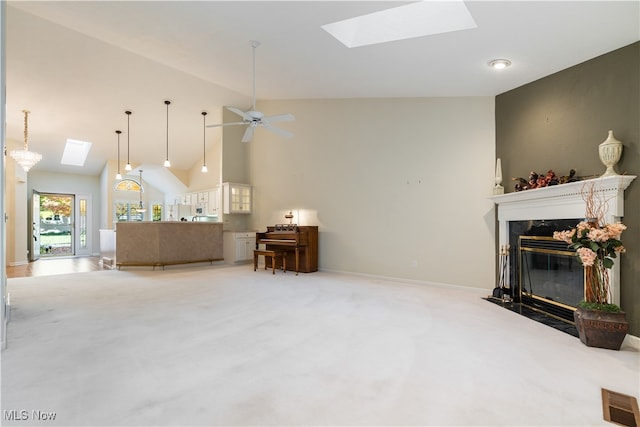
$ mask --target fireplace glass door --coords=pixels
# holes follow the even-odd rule
[[[519,249],[519,273],[519,288],[521,301],[526,304],[569,321],[572,320],[573,310],[584,297],[584,283],[583,268],[577,259],[575,251],[568,249],[566,243],[549,237],[541,236],[520,236]]]

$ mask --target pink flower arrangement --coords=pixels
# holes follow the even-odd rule
[[[570,248],[575,249],[581,262],[584,266],[593,266],[596,259],[602,260],[604,268],[612,268],[616,254],[626,251],[620,240],[621,233],[628,227],[621,223],[607,224],[600,226],[594,221],[581,221],[574,229],[556,232],[552,235],[554,239],[564,241],[568,243]]]
[[[621,233],[627,228],[621,223],[599,225],[597,220],[579,222],[574,229],[556,232],[553,235],[554,239],[564,241],[569,244],[569,248],[575,249],[579,260],[585,269],[585,306],[604,307],[609,311],[619,311],[619,307],[609,303],[610,295],[608,269],[614,266],[614,258],[625,250],[620,240]]]

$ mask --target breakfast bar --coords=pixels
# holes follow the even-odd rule
[[[157,221],[155,222],[118,222],[116,228],[116,267],[129,266],[162,266],[189,263],[223,261],[223,244],[222,223],[208,222],[191,222]]]

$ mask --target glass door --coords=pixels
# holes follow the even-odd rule
[[[41,257],[71,256],[75,255],[74,244],[74,201],[75,197],[71,195],[47,193],[40,193],[40,200],[39,205],[40,249],[39,253]]]

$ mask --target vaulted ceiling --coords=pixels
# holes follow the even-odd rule
[[[256,51],[256,90],[258,99],[475,96],[493,96],[639,40],[640,36],[640,3],[636,1],[540,1],[469,1],[465,3],[478,28],[348,49],[320,27],[329,23],[410,3],[365,1],[256,1],[144,1],[140,2],[52,1],[9,1],[6,10],[7,139],[23,141],[23,109],[29,109],[29,147],[44,154],[44,159],[33,169],[92,175],[99,174],[106,160],[117,158],[116,129],[122,130],[121,143],[122,156],[126,161],[127,131],[126,109],[132,110],[129,135],[131,163],[163,164],[167,127],[165,99],[172,100],[169,109],[170,159],[174,168],[187,169],[201,160],[203,131],[201,111],[208,110],[207,124],[220,122],[222,106],[250,107],[252,96],[252,69],[250,40],[259,40],[262,44]],[[85,167],[59,165],[66,138],[85,140],[94,143]],[[500,73],[487,67],[488,60],[507,57],[514,65]],[[207,144],[211,145],[221,137],[219,128],[207,129]]]

